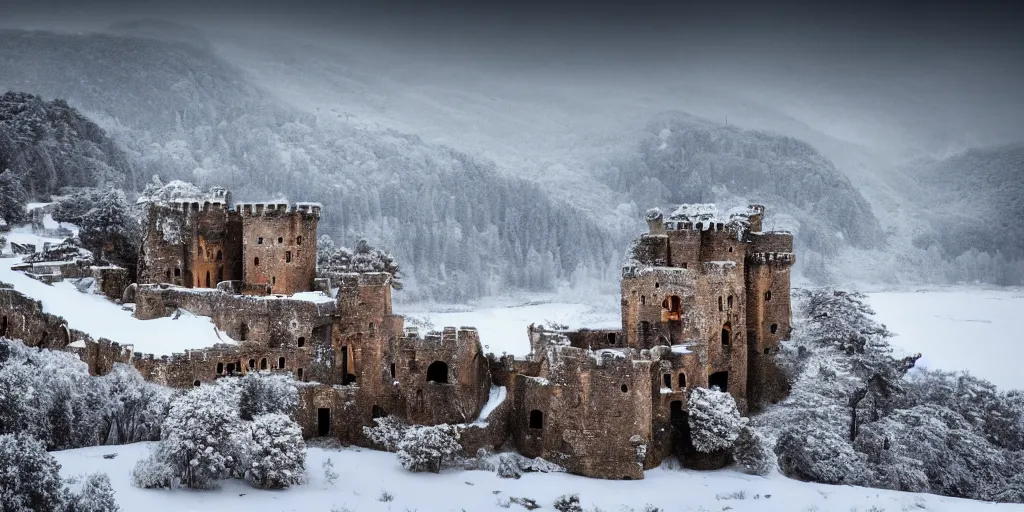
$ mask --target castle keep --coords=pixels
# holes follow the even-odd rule
[[[465,423],[462,440],[467,455],[481,448],[497,449],[508,441],[523,455],[548,459],[579,475],[613,479],[638,478],[672,453],[680,453],[687,465],[702,467],[700,458],[688,458],[687,396],[692,388],[716,386],[732,394],[743,412],[786,394],[772,357],[790,330],[790,269],[794,261],[791,234],[762,232],[763,207],[754,205],[721,215],[713,205],[683,205],[666,216],[656,209],[645,214],[649,229],[634,242],[621,273],[621,329],[564,331],[531,326],[524,334],[532,349],[527,357],[485,355],[478,332],[472,327],[449,327],[422,335],[392,311],[392,277],[385,273],[342,274],[331,280],[316,278],[316,233],[321,207],[313,204],[232,203],[230,192],[214,188],[206,197],[148,205],[138,282],[126,287],[122,299],[140,320],[167,317],[183,311],[208,317],[227,338],[223,344],[161,357],[133,352],[130,345],[89,337],[14,290],[0,285],[0,336],[24,339],[28,345],[75,351],[94,374],[104,374],[116,362],[132,363],[147,379],[180,389],[259,370],[286,373],[296,380],[300,391],[299,422],[306,437],[332,436],[346,443],[372,446],[361,428],[388,414],[415,424]]]

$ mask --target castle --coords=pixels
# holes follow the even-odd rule
[[[96,375],[108,371],[114,362],[131,362],[147,379],[173,387],[200,386],[220,378],[261,370],[291,374],[300,389],[299,423],[306,437],[331,436],[348,443],[372,447],[361,428],[388,414],[416,424],[465,423],[461,441],[467,454],[504,445],[508,440],[524,456],[545,458],[577,474],[601,478],[636,479],[674,452],[687,452],[687,392],[695,386],[716,386],[732,394],[743,412],[784,396],[786,390],[771,357],[790,330],[790,268],[794,262],[791,234],[762,232],[763,206],[750,206],[721,217],[714,205],[683,205],[666,217],[657,209],[646,214],[649,231],[637,239],[621,272],[622,329],[561,331],[529,326],[530,355],[522,358],[484,354],[478,332],[469,326],[421,334],[392,311],[389,273],[342,274],[326,280],[316,275],[316,233],[321,207],[314,204],[232,203],[229,191],[214,188],[206,197],[149,204],[137,283],[127,286],[121,298],[140,320],[165,317],[182,310],[208,317],[234,342],[162,357],[135,353],[128,347],[76,331],[16,291],[0,287],[0,336],[24,339],[30,345],[76,351]],[[704,462],[698,457],[684,460],[699,468]]]

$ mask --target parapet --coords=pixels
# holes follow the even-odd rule
[[[747,260],[749,263],[760,264],[786,265],[787,266],[795,264],[795,254],[791,252],[772,252],[770,253],[762,252],[756,253],[748,253]]]
[[[784,231],[777,231],[775,232],[759,233],[753,232],[749,233],[747,239],[749,244],[748,249],[749,253],[793,253],[793,237],[792,233]]]
[[[269,202],[248,202],[236,203],[234,207],[236,213],[248,217],[281,216],[291,214],[299,214],[303,216],[317,219],[321,216],[322,205],[318,203],[302,202],[291,205],[287,202],[275,201]]]

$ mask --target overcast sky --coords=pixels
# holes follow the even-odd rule
[[[0,25],[22,27],[100,28],[113,20],[154,17],[184,21],[203,26],[321,37],[361,37],[385,42],[395,48],[442,55],[498,68],[586,66],[632,74],[654,69],[666,74],[677,68],[709,77],[725,86],[746,86],[750,96],[785,107],[810,123],[829,126],[830,134],[870,137],[873,128],[856,119],[893,119],[885,138],[898,131],[913,131],[936,145],[1024,140],[1024,2],[1018,0],[958,2],[877,2],[660,1],[587,2],[566,0],[489,2],[472,0],[392,1],[281,0],[277,2],[233,0],[0,0]]]

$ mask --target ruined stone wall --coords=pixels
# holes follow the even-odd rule
[[[220,281],[241,279],[241,224],[239,216],[229,213],[226,203],[219,201],[178,201],[170,203],[150,203],[147,207],[144,235],[139,261],[139,284],[167,283],[186,287],[215,288]]]
[[[300,381],[310,381],[306,370],[316,365],[309,350],[293,347],[268,348],[253,344],[235,345],[221,344],[210,348],[191,350],[157,358],[149,354],[136,354],[130,361],[146,379],[169,387],[184,388],[211,382],[218,379],[244,375],[250,371],[268,371],[285,373]]]
[[[659,345],[668,345],[701,339],[699,310],[694,307],[698,300],[698,270],[692,269],[659,267],[640,269],[634,272],[625,271],[621,282],[623,331],[628,347],[643,349]],[[672,297],[677,297],[675,309]]]
[[[120,267],[97,267],[93,266],[90,270],[91,277],[95,280],[96,286],[99,292],[112,301],[120,301],[126,288],[131,284],[129,278],[129,273],[127,269]]]
[[[597,330],[589,329],[578,329],[580,330],[564,332],[564,335],[570,340],[571,346],[579,348],[594,350],[608,348],[619,348],[627,346],[625,338],[621,329],[601,329]]]
[[[488,399],[492,380],[488,363],[484,356],[477,331],[471,328],[446,327],[442,332],[429,334],[422,339],[405,337],[398,340],[398,350],[394,378],[407,406],[406,417],[413,423],[431,425],[443,423],[463,423],[475,420]]]
[[[789,393],[785,377],[775,363],[775,356],[778,352],[780,341],[788,339],[791,328],[791,318],[790,273],[793,262],[792,253],[777,253],[752,253],[748,258],[745,278],[747,290],[747,318],[749,343],[748,364],[748,387],[750,391],[751,407],[755,410],[767,403],[775,403]],[[784,244],[773,248],[785,248]]]
[[[186,268],[186,254],[188,247],[189,229],[187,225],[188,209],[155,203],[150,203],[147,207],[147,213],[143,228],[144,236],[140,250],[138,266],[138,283],[167,283],[183,286],[191,282],[184,279]]]
[[[209,316],[215,325],[237,341],[256,341],[270,347],[311,347],[315,341],[327,340],[333,315],[338,311],[335,302],[318,302],[282,297],[259,297],[235,295],[218,290],[204,290],[169,287],[162,285],[144,285],[137,287],[135,294],[136,306],[135,317],[145,320],[173,315],[178,308],[200,316]]]
[[[246,294],[291,294],[312,290],[316,269],[316,239],[320,210],[316,207],[290,209],[287,204],[244,204],[235,207],[242,220],[243,268],[243,278]]]
[[[636,446],[648,444],[652,438],[652,391],[650,383],[651,362],[611,350],[593,352],[571,347],[553,347],[548,354],[546,368],[539,377],[518,376],[516,380],[513,410],[509,420],[513,440],[521,453],[529,457],[540,456],[564,466],[572,473],[601,478],[624,479],[643,479],[644,459],[638,459]]]

